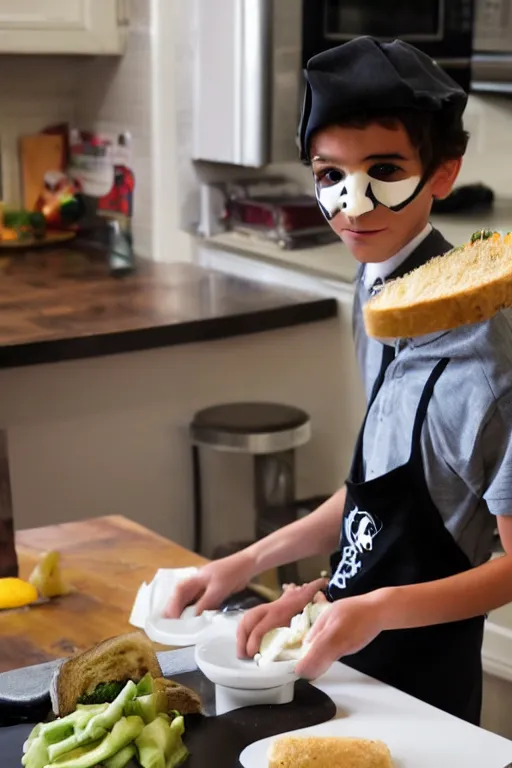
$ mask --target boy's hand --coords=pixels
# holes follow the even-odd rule
[[[237,637],[237,654],[239,658],[253,658],[258,653],[263,636],[272,629],[280,627],[288,627],[293,617],[303,611],[307,604],[311,602],[319,590],[324,589],[328,583],[327,579],[322,578],[299,587],[294,585],[285,591],[279,599],[272,603],[258,606],[245,614],[238,628]]]
[[[314,624],[307,638],[307,642],[310,646],[306,654],[297,664],[295,671],[299,677],[312,680],[316,679],[325,673],[333,663],[343,657],[358,652],[378,636],[383,628],[378,607],[378,592],[335,601],[329,610],[321,614]]]
[[[253,576],[253,568],[251,560],[246,550],[242,551],[228,557],[213,561],[204,566],[192,577],[177,584],[174,594],[165,607],[164,616],[168,618],[176,619],[180,617],[186,607],[195,604],[196,608],[196,614],[200,615],[203,611],[218,609],[225,598],[234,593],[245,588]]]

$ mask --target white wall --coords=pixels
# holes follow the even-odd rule
[[[76,60],[69,57],[27,56],[0,55],[0,152],[3,184],[4,188],[0,198],[17,203],[21,200],[18,155],[18,140],[20,135],[38,132],[50,124],[73,121],[76,90]]]
[[[343,379],[338,320],[333,320],[245,337],[90,360],[0,371],[0,424],[8,430],[15,522],[17,529],[109,514],[123,514],[189,547],[192,543],[192,505],[191,472],[187,427],[194,411],[217,402],[250,399],[277,400],[303,407],[313,418],[313,440],[298,451],[298,493],[310,495],[332,492],[344,480],[345,467]],[[205,460],[206,552],[220,542],[252,536],[251,462],[245,456],[207,454]]]
[[[488,96],[482,97],[472,96],[469,101],[466,113],[465,124],[472,135],[459,180],[462,183],[482,181],[490,185],[498,195],[510,198],[512,194],[508,170],[512,153],[512,102],[509,98]]]
[[[131,0],[132,22],[125,57],[0,56],[0,150],[3,170],[4,188],[1,198],[15,204],[20,200],[19,168],[17,144],[19,134],[37,132],[53,123],[64,122],[81,127],[117,133],[126,130],[132,134],[136,185],[134,220],[134,242],[139,254],[159,260],[190,261],[194,241],[178,228],[179,191],[176,158],[182,156],[176,131],[175,60],[178,32],[175,17],[178,0]]]
[[[498,734],[504,737],[512,740],[512,719],[511,715],[512,707],[512,683],[505,679],[499,677],[484,673],[483,680],[483,700],[481,724],[483,728]]]
[[[186,149],[187,138],[191,131],[189,107],[186,98],[180,102],[179,94],[185,95],[185,82],[177,65],[178,59],[190,72],[193,44],[190,36],[182,34],[180,23],[180,12],[186,4],[177,0],[138,0],[151,3],[152,27],[153,105],[153,147],[152,170],[153,174],[154,246],[153,257],[159,261],[188,261],[192,259],[194,244],[193,239],[183,231],[180,221],[180,210],[187,202],[185,186],[182,182],[182,175],[190,172],[190,165]]]
[[[133,165],[136,177],[136,189],[133,228],[135,246],[140,255],[153,256],[153,176],[152,165],[154,153],[152,134],[152,70],[153,66],[152,51],[152,24],[149,0],[132,0],[130,32],[126,54],[122,58],[110,57],[88,57],[76,63],[77,88],[75,94],[75,122],[82,128],[115,133],[130,131],[133,141]]]

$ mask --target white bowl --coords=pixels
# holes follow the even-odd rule
[[[236,651],[236,633],[225,631],[215,632],[213,626],[199,642],[195,649],[195,659],[198,667],[208,679],[216,685],[243,690],[260,690],[281,687],[289,684],[298,679],[294,671],[296,661],[272,662],[262,667],[258,666],[255,660],[238,659]]]

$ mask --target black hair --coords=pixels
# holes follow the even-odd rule
[[[418,110],[387,111],[384,112],[362,112],[343,118],[336,124],[347,127],[364,128],[373,123],[389,128],[396,127],[397,123],[402,124],[406,131],[413,146],[418,149],[423,168],[428,177],[445,161],[464,157],[469,139],[469,133],[464,129],[461,115],[450,110],[441,110],[437,112],[425,112]]]

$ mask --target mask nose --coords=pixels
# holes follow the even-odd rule
[[[357,217],[374,210],[374,205],[371,199],[367,195],[369,184],[370,184],[368,174],[361,172],[356,172],[345,177],[344,182],[346,193],[340,197],[340,203],[339,207],[342,213],[349,217]]]

